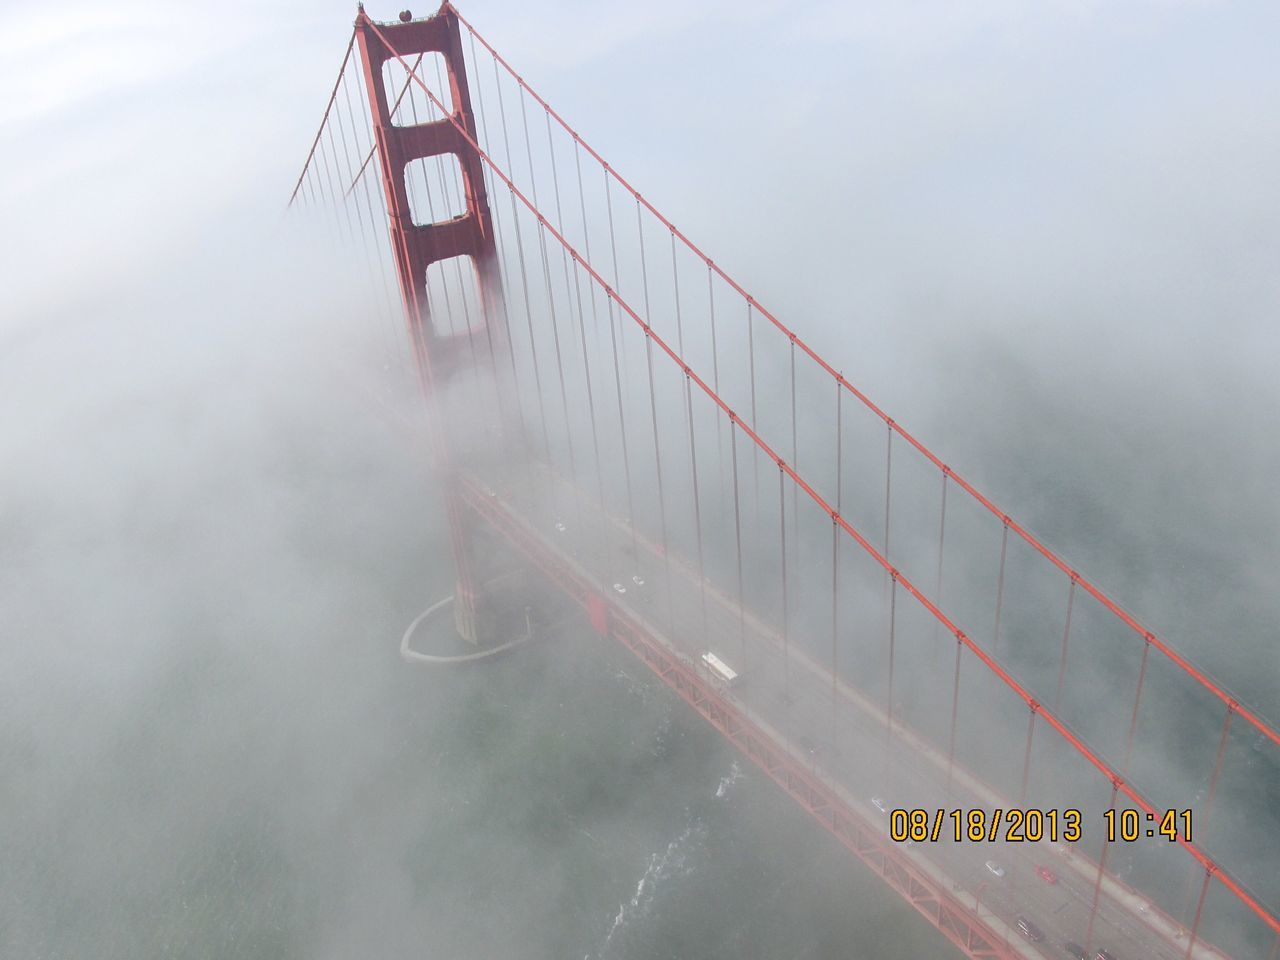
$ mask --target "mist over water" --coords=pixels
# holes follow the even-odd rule
[[[46,78],[38,111],[2,115],[9,303],[0,330],[0,955],[19,957],[141,956],[848,957],[889,960],[945,953],[943,941],[631,658],[578,623],[477,669],[435,672],[403,664],[395,648],[406,623],[452,588],[452,563],[400,330],[366,324],[359,277],[280,215],[352,13],[340,5],[205,33],[202,18],[174,27],[200,56],[71,97]],[[499,5],[466,11],[639,186],[785,320],[997,502],[1269,718],[1280,719],[1274,477],[1280,465],[1276,388],[1277,72],[1256,54],[1277,25],[1266,8],[1134,4],[1114,20],[1076,20],[1050,62],[1070,83],[1028,66],[1062,23],[975,18],[994,43],[884,16],[846,19],[827,9],[692,9],[657,55],[658,91],[682,91],[704,123],[686,131],[650,98],[662,10],[609,19],[613,60],[558,56],[551,32],[577,22],[564,10],[523,36]],[[15,19],[25,64],[50,54],[51,19]],[[730,146],[763,111],[788,135],[749,152]],[[105,24],[116,31],[170,18],[144,5]],[[1193,798],[1208,774],[1198,753],[1176,772]],[[57,129],[82,121],[96,150],[86,156]],[[1264,876],[1277,853],[1261,830],[1252,876]],[[798,159],[830,159],[797,179]],[[689,140],[638,139],[639,128]]]
[[[242,307],[248,277],[201,304],[160,302],[151,313],[92,330],[73,376],[54,336],[32,335],[5,405],[38,393],[48,401],[6,438],[4,605],[6,627],[0,745],[4,766],[0,936],[6,956],[341,957],[359,955],[614,957],[678,950],[707,956],[819,950],[899,928],[904,909],[683,708],[623,649],[605,645],[580,623],[488,665],[440,672],[407,666],[397,655],[398,634],[423,606],[452,590],[452,570],[412,382],[387,371],[383,339],[348,322],[359,300],[341,283],[296,306]],[[333,263],[304,250],[290,266],[266,245],[248,245],[233,266],[291,279],[323,277]],[[904,958],[937,935],[915,923],[893,937]],[[851,920],[846,904],[856,896],[885,913]],[[132,350],[115,345],[127,330]]]

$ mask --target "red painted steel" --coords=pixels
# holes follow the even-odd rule
[[[355,33],[354,29],[350,38],[330,96],[327,102],[322,119],[303,166],[289,199],[288,206],[292,206],[302,184],[328,121],[343,76],[355,43]]]
[[[377,144],[371,146],[360,166],[353,176],[350,183],[344,193],[344,199],[349,196],[355,189],[366,169],[377,153]],[[406,94],[410,91],[412,84],[407,77],[389,111],[390,115],[394,116],[399,108]],[[420,53],[415,63],[415,71],[420,64],[424,55]]]
[[[475,131],[457,18],[447,13],[426,20],[402,22],[378,31],[360,7],[353,36],[359,41],[364,82],[372,117],[399,283],[421,382],[429,404],[435,405],[437,384],[457,369],[473,344],[474,331],[446,335],[432,328],[429,306],[426,269],[433,263],[461,256],[471,257],[479,283],[478,292],[489,342],[500,350],[506,342],[505,329],[496,322],[501,285],[492,220],[479,159],[467,145],[474,140]],[[415,77],[398,50],[419,54],[438,53],[444,58],[454,110],[449,111],[436,101],[445,118],[434,122],[395,125],[385,86],[382,66],[393,56]],[[442,223],[416,224],[412,218],[405,171],[410,162],[446,154],[456,157],[461,171],[467,208],[462,216]],[[466,639],[478,643],[484,631],[479,619],[480,596],[474,573],[472,541],[452,488],[446,493],[446,511],[457,575],[454,608],[458,630]],[[430,417],[434,449],[439,465],[451,474],[449,444],[436,416]]]
[[[585,150],[604,168],[611,177],[737,293],[843,388],[849,392],[936,467],[1046,559],[1083,588],[1141,639],[1147,641],[1187,674],[1274,743],[1280,746],[1280,731],[1259,715],[1243,706],[1236,697],[1159,638],[1103,591],[1077,571],[953,470],[939,457],[886,413],[750,294],[662,214],[610,165],[539,95],[456,9],[449,0],[445,0],[441,8],[453,14],[532,98]]]
[[[1021,958],[991,927],[920,866],[897,844],[888,839],[882,828],[865,820],[831,787],[813,775],[806,765],[783,747],[669,645],[653,627],[600,593],[584,570],[542,538],[496,496],[477,484],[461,481],[464,502],[496,528],[586,612],[597,631],[622,643],[833,835],[900,894],[958,948],[972,958]]]
[[[469,340],[468,336],[445,338],[431,329],[426,304],[425,265],[460,253],[474,257],[481,280],[481,301],[486,306],[485,317],[493,316],[487,302],[501,290],[492,225],[485,196],[482,163],[488,166],[572,258],[642,330],[649,344],[656,344],[684,372],[686,384],[696,385],[730,420],[731,439],[737,426],[763,452],[778,465],[780,478],[784,473],[816,504],[831,516],[833,528],[842,528],[869,555],[924,608],[957,639],[957,681],[961,651],[967,646],[979,660],[1029,706],[1031,713],[1028,730],[1028,751],[1037,711],[1056,731],[1111,782],[1114,795],[1120,791],[1147,813],[1157,812],[1131,786],[1052,714],[1033,699],[989,654],[979,647],[891,564],[887,556],[887,527],[885,550],[879,551],[855,529],[797,472],[793,464],[778,455],[750,425],[737,416],[719,395],[718,390],[708,386],[672,348],[602,278],[478,145],[467,89],[458,24],[464,25],[532,97],[601,165],[607,173],[637,200],[637,213],[642,205],[670,230],[673,242],[676,237],[707,264],[709,283],[712,273],[718,274],[746,301],[749,315],[756,308],[790,340],[793,363],[796,344],[836,380],[838,399],[846,389],[887,424],[890,449],[895,431],[940,469],[943,482],[944,510],[947,480],[952,480],[1003,522],[1006,538],[1009,527],[1070,577],[1067,626],[1064,632],[1059,688],[1065,671],[1066,645],[1070,629],[1070,602],[1078,582],[1107,609],[1143,637],[1146,651],[1154,646],[1228,705],[1226,727],[1236,713],[1274,742],[1280,742],[1279,734],[1187,661],[1168,648],[1126,612],[1003,513],[875,405],[733,281],[628,184],[537,95],[446,0],[434,18],[395,25],[376,25],[361,10],[339,76],[326,108],[324,120],[308,155],[308,165],[314,155],[324,130],[356,38],[360,40],[365,69],[365,84],[375,116],[375,142],[382,168],[384,191],[388,200],[393,248],[405,307],[423,386],[429,400],[434,398],[433,382],[436,375],[447,375],[460,360],[457,341]],[[744,747],[737,735],[739,727],[721,724],[717,718],[724,716],[723,710],[704,709],[704,705],[721,699],[715,690],[679,685],[682,672],[691,674],[694,684],[701,683],[692,667],[680,667],[683,661],[651,631],[647,637],[676,659],[656,671],[688,701],[777,780],[816,817],[826,823],[828,802],[812,788],[827,789],[801,765],[785,755],[781,764],[761,763],[760,755],[769,758],[768,749],[779,750],[776,743],[770,744],[765,733],[764,754],[753,755],[750,744]],[[457,155],[466,185],[467,213],[451,222],[418,226],[410,218],[403,174],[406,163],[421,157],[436,156],[444,152]],[[382,81],[381,64],[394,57],[410,74],[406,84],[416,82],[446,118],[434,123],[401,128],[391,124]],[[593,625],[602,633],[615,637],[645,659],[647,650],[654,653],[643,638],[626,633],[626,613],[593,590],[574,599],[586,607]],[[923,899],[917,898],[912,882],[895,882],[892,870],[880,869],[881,874],[959,945],[973,956],[994,956],[979,942],[976,953],[971,930],[949,918],[947,910],[921,904],[934,904],[927,890]],[[405,62],[403,52],[419,52],[440,52],[448,65],[452,98],[456,107],[451,113]],[[1268,927],[1280,934],[1280,923],[1266,911],[1232,878],[1185,838],[1177,838],[1204,870],[1205,878],[1200,900],[1201,907],[1211,879],[1215,876]],[[448,499],[451,529],[460,566],[460,589],[465,589],[463,571],[466,560],[466,535],[463,529],[463,490],[455,485]],[[453,476],[442,434],[433,437],[440,461]],[[1215,787],[1221,767],[1222,743],[1211,782]],[[295,198],[309,168],[305,165],[289,203]],[[777,771],[785,769],[787,760],[796,767],[781,780]],[[842,837],[843,842],[870,863],[865,853]],[[1133,736],[1132,726],[1126,751],[1126,769]],[[405,42],[393,45],[387,38],[390,34]],[[505,346],[505,329],[496,332]],[[1028,757],[1024,759],[1023,779],[1027,776]],[[963,914],[972,914],[970,908],[958,907]],[[948,931],[968,931],[953,936]],[[1135,698],[1135,720],[1138,704]],[[657,661],[645,660],[652,666]],[[754,408],[754,377],[752,383]]]
[[[356,24],[366,89],[374,119],[376,143],[380,158],[398,275],[408,313],[431,362],[433,377],[447,376],[463,359],[463,349],[471,344],[474,331],[448,335],[434,329],[430,322],[427,289],[427,269],[431,264],[461,256],[469,257],[475,265],[485,321],[499,338],[506,336],[490,319],[499,315],[492,302],[501,289],[493,226],[480,160],[473,149],[475,126],[456,16],[446,11],[432,18],[374,27],[361,8]],[[453,110],[449,110],[433,96],[433,100],[445,118],[421,124],[395,124],[385,88],[382,66],[394,56],[414,78],[414,69],[402,59],[404,54],[441,54],[446,67]],[[439,223],[417,224],[412,220],[405,171],[410,162],[443,155],[454,155],[461,170],[467,209],[461,217]]]
[[[609,298],[641,328],[646,338],[664,352],[682,371],[689,382],[695,385],[767,456],[871,557],[892,576],[946,629],[1029,707],[1034,707],[1071,747],[1144,812],[1158,818],[1157,808],[1130,785],[1125,778],[1037,700],[997,661],[961,629],[818,493],[803,477],[735,412],[690,366],[604,279],[581,255],[480,146],[473,136],[467,135],[468,142],[477,155],[533,215],[541,225],[606,293]],[[1239,883],[1184,836],[1178,835],[1177,842],[1214,876],[1271,929],[1280,932],[1280,922]],[[415,76],[416,82],[440,110],[443,106],[433,92]],[[362,13],[362,20],[374,34],[381,36],[383,31]],[[409,66],[398,51],[394,54],[408,72]],[[948,475],[960,483],[955,474],[946,468]],[[894,421],[886,416],[886,421],[892,430]],[[453,10],[446,2],[442,9]]]

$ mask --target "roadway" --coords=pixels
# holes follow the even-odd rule
[[[602,593],[656,625],[664,641],[709,676],[700,654],[710,649],[742,675],[739,683],[722,694],[778,734],[793,755],[806,756],[815,774],[839,791],[856,811],[888,828],[888,815],[872,804],[875,797],[886,807],[935,809],[1010,808],[993,790],[957,766],[948,789],[946,755],[899,724],[889,730],[883,710],[849,683],[837,682],[834,703],[831,674],[792,643],[787,651],[774,631],[708,584],[704,595],[695,569],[640,538],[634,538],[628,527],[592,506],[589,499],[543,469],[536,483],[519,485],[510,474],[478,479],[487,492],[499,498],[550,544],[587,569],[607,574],[599,584]],[[1188,952],[1177,925],[1108,874],[1103,876],[1091,942],[1086,943],[1098,867],[1067,844],[960,842],[945,838],[952,824],[945,820],[942,839],[908,845],[907,854],[944,880],[962,904],[972,898],[976,912],[1025,956],[1063,958],[1067,941],[1107,951],[1118,960],[1184,960]],[[1044,932],[1044,940],[1034,944],[1019,936],[1014,927],[1023,916]],[[1193,954],[1202,960],[1222,960],[1223,954],[1199,942]],[[1057,880],[1049,883],[1036,873],[1039,866],[1048,867]],[[556,511],[547,502],[573,503],[573,510]],[[1003,867],[1002,878],[986,868],[988,859]]]

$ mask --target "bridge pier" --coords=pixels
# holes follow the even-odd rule
[[[480,646],[480,631],[478,626],[477,599],[473,584],[458,577],[455,587],[453,607],[455,627],[459,637],[475,646]]]
[[[492,550],[486,550],[473,513],[467,510],[455,492],[448,494],[452,548],[456,566],[453,600],[454,623],[457,634],[471,645],[482,648],[510,639],[497,636],[498,629],[493,588],[502,577],[496,577],[493,568],[494,555]],[[451,487],[457,481],[450,480]]]
[[[453,385],[486,364],[495,369],[509,348],[494,227],[480,157],[474,146],[477,133],[467,79],[458,16],[446,5],[425,20],[402,15],[401,22],[375,26],[361,8],[355,25],[389,217],[392,247],[406,315],[431,416],[436,464],[446,474],[448,521],[457,572],[453,597],[454,624],[460,638],[481,649],[508,643],[522,603],[509,603],[497,595],[493,578],[503,576],[493,548],[486,549],[474,517],[461,507],[456,492],[455,462],[474,454],[469,422],[455,423],[457,408],[446,399]],[[461,215],[433,223],[414,220],[406,171],[411,163],[449,156],[457,162],[466,209]],[[432,320],[427,268],[451,260],[470,261],[483,321],[480,327],[460,332]],[[410,123],[403,114],[398,123],[393,114],[412,84],[423,86],[414,66],[426,55],[439,55],[448,85],[430,96],[447,98],[435,102],[445,116]],[[413,72],[400,91],[389,89],[383,67],[389,63]],[[476,343],[484,343],[490,352],[487,358],[477,352]],[[500,397],[496,398],[499,418],[507,416]]]
[[[471,645],[482,650],[508,644],[514,636],[527,631],[526,611],[540,606],[535,585],[530,582],[527,562],[507,548],[489,523],[467,504],[456,489],[449,494],[452,547],[456,568],[453,598],[453,621],[458,636]]]

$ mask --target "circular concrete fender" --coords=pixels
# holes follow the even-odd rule
[[[431,621],[450,609],[454,599],[452,594],[430,606],[415,618],[407,628],[401,640],[400,651],[402,658],[409,662],[439,665],[453,665],[477,662],[514,649],[530,639],[529,632],[498,646],[468,654],[454,655],[435,655],[423,653],[410,649],[410,642],[420,626]]]

